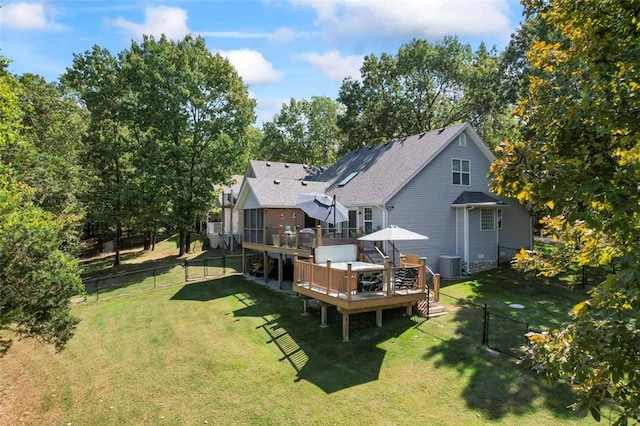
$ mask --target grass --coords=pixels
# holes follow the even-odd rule
[[[433,320],[403,316],[401,311],[385,311],[383,328],[375,328],[375,315],[362,314],[352,320],[351,342],[342,343],[339,316],[332,310],[329,329],[319,328],[319,313],[301,317],[301,300],[235,276],[186,284],[72,307],[73,313],[83,319],[65,351],[58,354],[30,340],[17,341],[1,361],[0,380],[0,423],[57,424],[260,424],[488,424],[593,424],[585,413],[574,413],[565,407],[571,403],[570,389],[562,385],[551,385],[516,365],[513,359],[488,352],[477,340],[455,332],[456,311]],[[532,307],[531,295],[522,293],[524,282],[508,284],[512,276],[489,272],[465,283],[452,283],[443,290],[469,297],[480,303],[505,304],[507,295],[517,293],[517,301]],[[504,279],[502,290],[490,287]],[[567,296],[549,289],[548,296]]]
[[[188,279],[203,279],[209,277],[216,277],[242,271],[242,254],[237,252],[233,253],[217,249],[204,249],[203,237],[195,236],[191,246],[191,253],[181,257],[177,257],[177,234],[157,243],[154,251],[145,251],[140,247],[123,251],[121,255],[121,265],[113,267],[114,254],[103,255],[96,257],[83,259],[81,263],[83,270],[82,274],[88,300],[95,300],[125,295],[180,283],[185,281],[185,261],[189,262]],[[227,258],[224,266],[222,262],[222,256]]]

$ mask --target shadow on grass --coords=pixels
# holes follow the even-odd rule
[[[571,411],[568,406],[573,403],[572,392],[569,386],[557,383],[549,383],[534,373],[519,366],[515,359],[482,346],[484,313],[483,304],[487,305],[490,312],[494,311],[496,318],[489,321],[489,346],[499,348],[504,352],[519,353],[518,348],[527,342],[525,338],[526,328],[522,327],[523,322],[529,322],[528,318],[533,317],[536,324],[547,324],[552,327],[568,319],[567,312],[574,303],[584,297],[584,293],[578,293],[534,279],[530,279],[510,269],[495,269],[488,272],[474,276],[473,281],[450,283],[443,287],[443,293],[454,295],[465,300],[463,302],[443,295],[440,302],[447,307],[448,315],[427,321],[418,328],[429,335],[437,330],[443,334],[437,338],[441,341],[424,354],[424,360],[434,360],[437,367],[453,368],[462,375],[470,376],[468,385],[462,395],[470,408],[484,413],[489,419],[496,420],[510,414],[519,415],[532,411],[540,401],[557,417],[568,419],[584,418],[588,413]],[[526,305],[526,309],[513,309],[507,305],[517,301]],[[509,317],[517,321],[506,321]]]
[[[352,316],[352,330],[356,331],[357,336],[352,335],[351,342],[341,342],[341,323],[335,320],[337,314],[331,313],[329,320],[329,327],[325,329],[319,327],[320,322],[319,313],[315,313],[305,316],[301,314],[302,300],[287,293],[281,293],[248,281],[241,277],[237,276],[189,284],[182,287],[171,299],[177,300],[208,301],[221,298],[234,297],[240,307],[228,313],[236,317],[250,317],[259,318],[262,322],[257,328],[265,331],[267,339],[265,343],[275,345],[283,355],[278,361],[288,362],[296,372],[296,381],[304,380],[314,384],[328,394],[369,382],[377,380],[386,351],[377,347],[379,343],[399,335],[416,324],[411,319],[398,314],[385,311],[385,324],[383,328],[375,327],[375,316]]]

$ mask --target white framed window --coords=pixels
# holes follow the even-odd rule
[[[497,209],[497,225],[498,229],[502,229],[503,211],[502,209]]]
[[[373,209],[370,207],[365,207],[364,210],[364,232],[365,234],[369,234],[373,232]]]
[[[490,231],[495,230],[494,211],[493,209],[480,209],[480,225],[482,231]]]
[[[452,159],[452,183],[455,185],[470,186],[470,160]]]
[[[459,137],[459,146],[464,147],[468,146],[467,145],[467,136],[465,133],[461,133]]]

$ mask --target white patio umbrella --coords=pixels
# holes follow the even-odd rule
[[[359,238],[357,240],[370,241],[388,241],[392,242],[400,240],[426,240],[430,237],[393,225],[392,225],[379,231],[377,231]],[[393,251],[393,262],[395,265],[395,251]]]
[[[299,194],[296,200],[296,207],[301,209],[310,217],[335,225],[335,224],[345,222],[349,220],[348,212],[347,208],[335,200],[335,195],[333,198],[323,194],[313,193]]]

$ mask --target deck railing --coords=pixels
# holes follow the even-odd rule
[[[347,263],[347,270],[332,267],[331,261],[321,264],[314,263],[314,259],[312,255],[309,260],[299,259],[297,256],[294,260],[294,284],[303,285],[322,293],[351,300],[354,295],[366,293],[381,296],[387,296],[418,291],[423,292],[427,291],[425,268],[426,259],[420,258],[417,264],[404,263],[399,267],[393,267],[390,261],[385,262],[384,269],[380,269],[380,265],[373,265],[369,268],[360,266],[354,271],[351,263]]]

